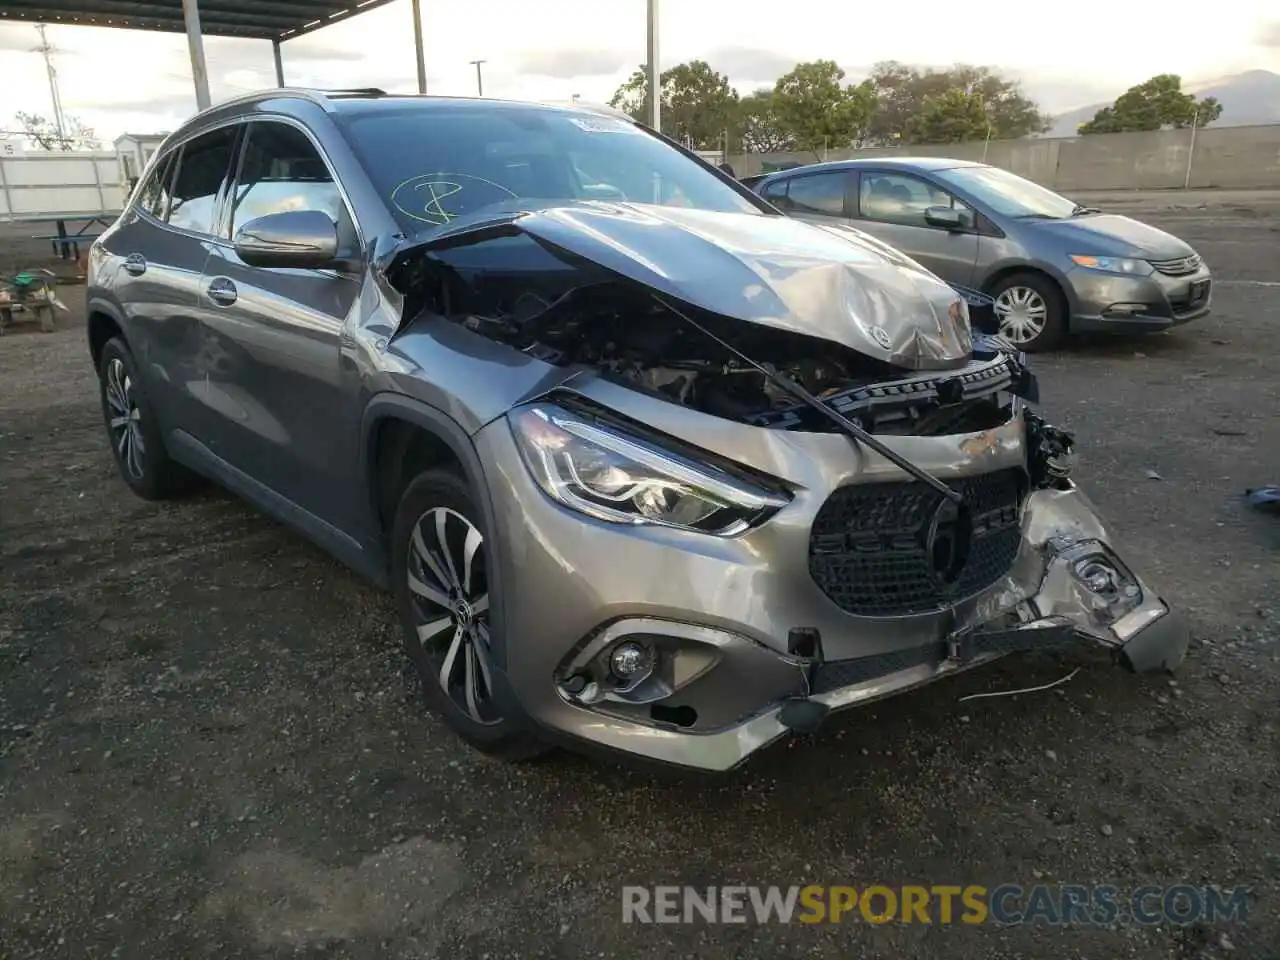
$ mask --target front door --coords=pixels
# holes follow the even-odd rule
[[[898,249],[947,282],[968,286],[972,284],[981,240],[976,229],[976,218],[972,209],[943,189],[920,177],[899,171],[881,170],[862,170],[857,198],[857,219],[853,221],[856,227]],[[958,209],[965,219],[966,227],[959,231],[930,225],[924,215],[927,209],[940,206]]]
[[[205,400],[217,424],[210,446],[216,455],[314,515],[341,529],[353,530],[360,505],[349,496],[358,458],[358,407],[354,366],[341,350],[342,331],[359,293],[359,276],[335,271],[250,267],[237,257],[232,242],[236,229],[258,217],[282,211],[320,210],[337,222],[345,256],[359,249],[354,224],[328,165],[304,131],[285,121],[258,119],[248,125],[238,169],[220,230],[200,282],[207,350],[220,358],[217,375],[209,379]]]

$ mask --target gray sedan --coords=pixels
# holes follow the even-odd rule
[[[1204,316],[1210,310],[1211,274],[1195,250],[1179,238],[1144,223],[1084,206],[1015,174],[988,165],[946,158],[874,158],[815,164],[748,180],[752,188],[788,215],[823,223],[844,222],[897,248],[946,281],[981,290],[993,297],[1001,333],[1025,350],[1053,347],[1066,333],[1157,331]]]

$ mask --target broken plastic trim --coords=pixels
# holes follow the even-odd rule
[[[784,375],[769,369],[712,332],[664,297],[654,294],[654,299],[692,328],[728,351],[794,397],[832,421],[852,438],[868,447],[954,503],[963,504],[963,496],[930,473],[899,454],[855,423],[832,408]]]

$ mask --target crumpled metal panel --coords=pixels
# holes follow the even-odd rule
[[[555,249],[589,261],[669,297],[719,315],[838,343],[874,358],[910,370],[951,369],[967,364],[973,347],[966,302],[954,289],[897,251],[853,229],[825,228],[787,217],[713,212],[685,208],[591,201],[518,212],[431,234],[399,251],[397,261],[436,244],[457,244],[471,232],[482,234],[509,226]]]

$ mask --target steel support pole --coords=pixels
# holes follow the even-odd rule
[[[211,103],[208,78],[199,15],[198,0],[182,0],[182,4],[198,110],[203,110],[209,107]]]
[[[285,86],[282,56],[282,48],[280,40],[274,39],[272,43],[277,86],[281,88]]]
[[[421,0],[412,0],[412,13],[414,24],[415,47],[418,78],[418,93],[427,94],[427,79],[421,9]]]
[[[661,73],[659,51],[659,0],[647,0],[647,50],[646,67],[649,108],[649,125],[653,130],[661,131]]]

